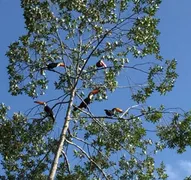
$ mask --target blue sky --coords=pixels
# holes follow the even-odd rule
[[[172,92],[168,93],[168,95],[162,97],[157,95],[151,98],[150,101],[153,105],[156,102],[160,102],[164,104],[168,107],[180,107],[186,110],[190,110],[190,100],[191,84],[189,81],[189,77],[191,77],[191,70],[190,72],[191,60],[190,47],[191,37],[190,33],[191,31],[191,22],[190,24],[191,13],[190,9],[191,5],[191,1],[189,0],[176,1],[172,0],[168,0],[163,2],[157,15],[161,20],[159,25],[159,29],[161,33],[159,40],[161,47],[161,54],[166,58],[170,59],[174,58],[177,59],[178,63],[177,71],[179,75],[179,77]],[[14,41],[17,40],[20,35],[24,34],[24,21],[22,15],[22,10],[20,7],[20,0],[0,0],[0,20],[1,24],[0,33],[0,58],[1,62],[0,71],[0,80],[1,84],[0,95],[0,102],[3,102],[11,107],[12,112],[22,110],[20,111],[24,111],[28,108],[33,106],[33,100],[25,96],[12,97],[8,92],[8,79],[6,69],[7,64],[8,66],[8,59],[4,54],[8,49],[8,45]],[[175,180],[182,179],[186,175],[191,175],[191,164],[190,147],[187,152],[181,155],[177,155],[174,150],[165,150],[164,152],[157,155],[157,160],[163,160],[167,166],[167,171],[169,175],[169,180]],[[24,104],[21,102],[25,102]]]

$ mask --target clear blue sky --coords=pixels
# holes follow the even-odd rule
[[[186,0],[178,1],[170,0],[166,1],[164,0],[157,15],[161,20],[159,25],[159,29],[161,33],[159,40],[161,47],[161,54],[166,58],[170,59],[175,58],[178,62],[178,66],[177,70],[179,77],[172,92],[168,93],[166,97],[155,96],[150,99],[150,103],[160,102],[168,107],[180,107],[185,110],[189,110],[191,106],[190,100],[191,84],[188,77],[191,77],[191,73],[190,69],[191,65],[191,48],[190,44],[191,40],[191,22],[190,24],[191,12],[190,8],[191,6],[191,0]],[[22,10],[20,7],[20,0],[0,0],[0,20],[1,24],[0,33],[0,58],[1,62],[0,71],[0,80],[1,84],[0,95],[0,102],[3,102],[7,105],[11,106],[12,112],[17,111],[24,111],[28,108],[33,106],[33,100],[25,96],[12,97],[8,92],[8,78],[6,70],[6,66],[8,65],[8,58],[4,55],[7,50],[10,43],[16,40],[21,35],[25,32],[24,27],[24,21],[22,15]],[[167,170],[171,180],[177,180],[181,179],[186,175],[191,175],[191,163],[190,148],[188,148],[188,152],[182,155],[178,155],[172,150],[166,150],[161,154],[157,154],[157,160],[163,160],[167,166]],[[0,172],[1,175],[1,169]]]

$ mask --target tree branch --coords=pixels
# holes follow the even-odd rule
[[[127,114],[129,111],[131,109],[139,106],[140,105],[135,105],[133,106],[132,106],[128,108],[127,109],[120,117],[120,118],[124,118],[122,117]]]
[[[66,142],[74,146],[80,150],[89,160],[90,162],[94,164],[101,173],[102,173],[106,180],[110,180],[109,179],[105,173],[99,165],[85,152],[81,147],[74,143],[66,139]]]
[[[64,150],[62,150],[62,153],[66,162],[67,167],[69,175],[70,173],[71,175],[70,166],[70,165],[66,154]]]

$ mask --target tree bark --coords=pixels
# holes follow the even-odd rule
[[[68,107],[66,114],[66,118],[62,129],[62,132],[61,132],[58,146],[57,150],[55,154],[54,159],[52,163],[49,175],[49,180],[53,180],[55,177],[59,161],[59,158],[62,152],[63,146],[66,139],[66,134],[69,127],[70,116],[73,103],[73,101],[75,94],[75,89],[73,89],[71,93],[70,101]]]

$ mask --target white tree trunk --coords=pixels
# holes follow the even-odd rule
[[[75,89],[73,89],[71,95],[70,100],[66,114],[65,122],[64,123],[60,137],[59,142],[59,144],[53,160],[49,175],[49,180],[53,180],[55,177],[59,161],[59,158],[62,152],[63,146],[66,138],[66,134],[69,127],[70,116],[72,108],[74,96],[75,96]]]

